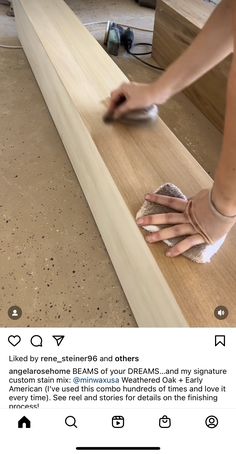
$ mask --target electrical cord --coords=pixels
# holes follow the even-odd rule
[[[153,33],[153,30],[149,29],[141,28],[131,25],[118,23],[116,24],[119,25],[123,27],[127,27],[133,29],[141,31],[145,31],[148,32]],[[83,24],[84,26],[97,25],[107,24],[110,21],[106,20],[108,21],[102,21],[86,23]]]
[[[161,71],[165,71],[165,69],[161,67],[151,64],[140,58],[138,57],[141,55],[149,55],[153,52],[149,51],[145,52],[132,52],[129,50],[131,49],[127,50],[128,54],[132,56],[147,66],[148,66],[154,69]],[[140,46],[152,46],[152,44],[150,43],[137,43],[133,46],[135,47]]]
[[[23,49],[22,46],[13,46],[0,44],[0,48],[11,49]]]
[[[145,61],[138,57],[139,56],[134,55],[130,54],[139,61],[146,65],[146,66],[150,67],[159,71],[165,71],[165,69],[161,67],[156,66]]]
[[[148,55],[152,53],[152,51],[149,51],[145,52],[129,52],[131,55],[136,56],[144,55]],[[143,46],[152,46],[152,44],[150,43],[137,43],[132,47]]]
[[[138,57],[141,55],[149,55],[152,53],[151,51],[147,52],[136,53],[132,52],[129,50],[127,50],[128,54],[129,54],[139,61],[143,63],[145,65],[159,71],[165,71],[165,69],[161,67],[154,65],[151,64]],[[153,33],[153,30],[149,29],[140,28],[132,25],[118,23],[116,24],[123,27],[127,27],[131,29]],[[82,24],[85,26],[96,25],[103,25],[108,23],[110,21],[97,21],[99,22],[94,22],[86,23]],[[144,45],[152,46],[152,44],[148,43],[138,43],[133,47]]]

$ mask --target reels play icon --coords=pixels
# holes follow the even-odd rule
[[[115,428],[122,428],[124,427],[124,423],[125,421],[123,416],[113,416],[112,419],[112,427]]]

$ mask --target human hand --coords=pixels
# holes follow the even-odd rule
[[[153,104],[161,104],[161,97],[159,103],[157,97],[155,100],[155,95],[154,88],[153,84],[143,84],[137,83],[131,82],[133,83],[125,83],[111,93],[110,106],[109,104],[108,112],[113,114],[113,118],[117,119],[130,111],[141,109],[149,107]],[[122,100],[124,102],[119,102]]]
[[[146,216],[137,220],[137,224],[142,227],[153,225],[159,226],[164,225],[171,225],[157,232],[147,235],[146,239],[149,243],[153,243],[164,240],[180,237],[186,237],[177,244],[168,250],[167,256],[174,257],[182,254],[194,246],[205,243],[212,244],[226,236],[236,221],[236,216],[230,217],[225,216],[218,212],[212,203],[211,198],[211,191],[207,190],[202,190],[195,196],[189,200],[154,194],[150,194],[146,196],[146,201],[157,203],[169,208],[171,212]]]

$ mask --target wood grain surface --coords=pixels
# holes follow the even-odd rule
[[[211,179],[170,131],[162,121],[148,126],[105,125],[102,120],[105,100],[112,90],[127,79],[62,0],[56,0],[52,3],[45,0],[15,0],[14,5],[19,36],[34,73],[84,192],[126,295],[139,326],[236,326],[236,314],[234,296],[236,292],[236,283],[234,275],[236,260],[236,235],[234,230],[225,245],[211,264],[196,265],[184,258],[169,259],[164,256],[166,245],[147,245],[134,220],[135,215],[143,201],[145,193],[168,181],[178,185],[188,197],[200,189],[211,185]],[[221,303],[228,307],[229,317],[224,321],[218,321],[214,316],[214,308]]]
[[[153,56],[160,65],[166,67],[182,54],[186,48],[190,45],[201,29],[215,8],[214,4],[205,2],[201,0],[179,0],[175,1],[167,0],[158,0],[156,11],[153,40]],[[226,101],[226,95],[227,79],[231,62],[231,57],[228,57],[222,62],[196,82],[186,89],[185,92],[190,99],[209,120],[221,131],[223,132]]]

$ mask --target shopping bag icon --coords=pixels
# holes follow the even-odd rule
[[[162,428],[167,428],[171,427],[171,419],[165,415],[162,415],[164,416],[160,418],[159,421],[159,427]]]

